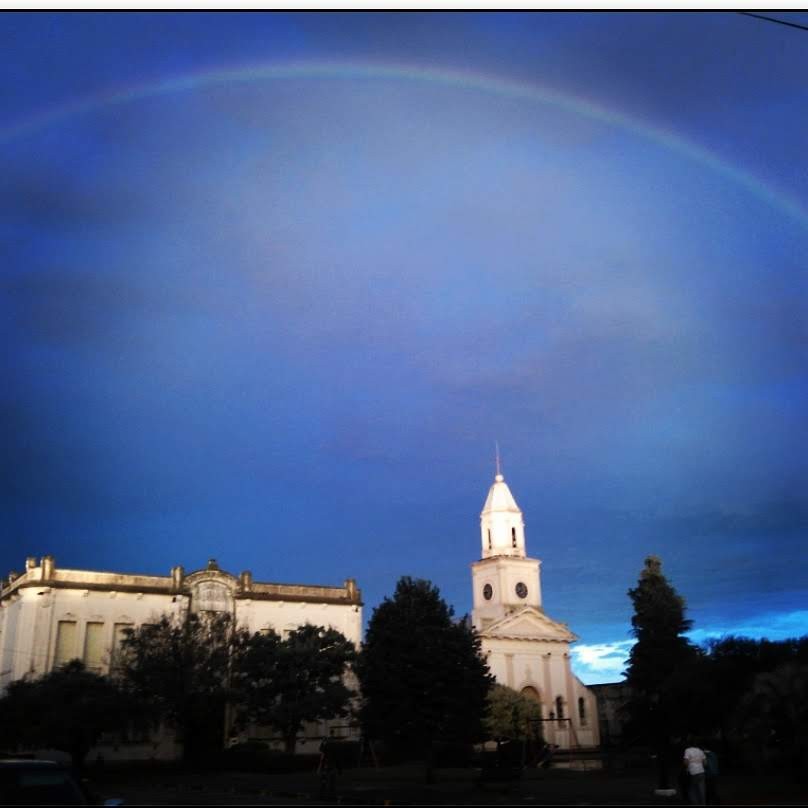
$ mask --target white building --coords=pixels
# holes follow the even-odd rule
[[[557,622],[544,613],[542,601],[539,560],[527,557],[525,547],[525,527],[522,514],[501,474],[497,472],[481,513],[482,558],[472,565],[473,595],[472,622],[482,637],[482,647],[496,680],[534,699],[541,705],[544,735],[548,742],[564,747],[596,747],[599,743],[597,703],[594,694],[572,673],[570,665],[570,646],[577,638],[565,624]]]
[[[186,575],[181,565],[172,568],[169,576],[142,575],[57,568],[52,556],[44,556],[38,565],[36,558],[28,558],[24,574],[11,574],[0,592],[0,693],[15,679],[43,674],[74,658],[82,659],[89,670],[107,674],[125,630],[156,622],[165,614],[181,619],[190,612],[230,612],[237,624],[255,632],[270,628],[282,636],[304,624],[320,625],[336,629],[358,647],[361,641],[362,621],[361,593],[353,579],[347,579],[341,587],[256,582],[248,570],[237,577],[221,570],[213,559],[206,568]],[[159,739],[143,738],[139,744],[145,748],[115,750],[121,757],[174,756],[172,739],[163,737]],[[310,727],[312,738],[323,734],[323,727]]]

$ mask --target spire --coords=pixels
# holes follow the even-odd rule
[[[501,460],[497,441],[496,446],[496,472],[495,479],[489,490],[481,515],[481,531],[483,558],[494,556],[508,556],[525,557],[524,528],[522,513],[502,475]]]
[[[490,488],[483,509],[482,513],[506,512],[522,514],[502,474],[498,472],[493,483]]]

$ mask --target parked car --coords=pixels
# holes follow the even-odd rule
[[[123,804],[121,799],[109,799],[99,802],[73,775],[69,769],[54,761],[16,758],[0,760],[0,805],[94,805],[117,806]]]

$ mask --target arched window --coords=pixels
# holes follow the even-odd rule
[[[559,719],[564,719],[564,705],[562,696],[557,696],[555,702],[556,700],[556,717]]]
[[[517,545],[516,531],[515,527],[512,527],[512,547],[516,549]]]
[[[581,726],[585,726],[587,722],[586,709],[585,699],[583,697],[579,697],[578,702],[578,706],[579,722]]]

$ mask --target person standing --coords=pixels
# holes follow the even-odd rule
[[[689,777],[688,791],[689,803],[696,805],[706,805],[705,778],[705,768],[706,756],[703,750],[694,743],[684,750],[683,765],[687,770]]]
[[[337,775],[340,770],[330,738],[326,736],[324,736],[320,745],[320,758],[317,771],[320,775],[320,791],[319,795],[320,799],[336,799],[336,787]]]
[[[720,805],[720,798],[718,793],[717,782],[719,772],[718,759],[714,751],[704,748],[705,762],[704,766],[705,772],[705,790],[706,804],[711,805]]]

